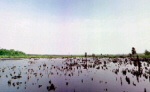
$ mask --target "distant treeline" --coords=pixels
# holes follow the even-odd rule
[[[13,49],[8,50],[6,49],[0,49],[0,55],[3,56],[25,56],[26,54],[24,52],[20,51],[16,51]]]

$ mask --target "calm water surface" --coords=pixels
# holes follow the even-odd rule
[[[81,58],[77,57],[75,58],[60,58],[42,59],[38,59],[36,60],[32,59],[10,60],[0,60],[0,92],[54,92],[150,92],[150,71],[149,64],[145,62],[141,62],[141,73],[138,73],[138,66],[136,62],[132,61],[128,58],[91,58],[87,58],[87,62],[85,58]]]

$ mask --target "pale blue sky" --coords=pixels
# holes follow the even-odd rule
[[[135,47],[138,53],[142,53],[145,49],[150,50],[150,42],[149,44],[150,38],[150,5],[149,7],[150,1],[148,0],[1,0],[0,3],[0,47],[2,48],[20,50],[26,53],[31,54],[84,54],[84,51],[91,55],[92,53],[99,54],[101,53],[106,54],[127,54],[131,52],[131,48]]]

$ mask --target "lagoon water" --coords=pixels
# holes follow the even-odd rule
[[[141,68],[142,73],[141,74],[137,74],[138,68],[138,66],[132,61],[128,58],[94,58],[90,57],[86,58],[77,57],[75,58],[47,58],[33,59],[9,60],[0,60],[0,92],[54,92],[150,92],[150,71],[149,64],[145,62],[141,62],[142,67]]]

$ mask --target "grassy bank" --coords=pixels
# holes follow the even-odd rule
[[[46,58],[59,57],[84,57],[84,55],[26,55],[14,56],[4,55],[0,55],[0,58]],[[117,57],[115,58],[119,57],[123,58],[124,57],[128,57],[130,56],[126,54],[120,55],[122,54],[118,55],[113,55],[107,54],[109,55],[95,55],[95,57],[109,57],[113,58]],[[150,58],[150,55],[138,54],[131,56],[134,57],[138,56],[137,55],[142,58]],[[91,55],[86,55],[89,57],[94,57]]]

